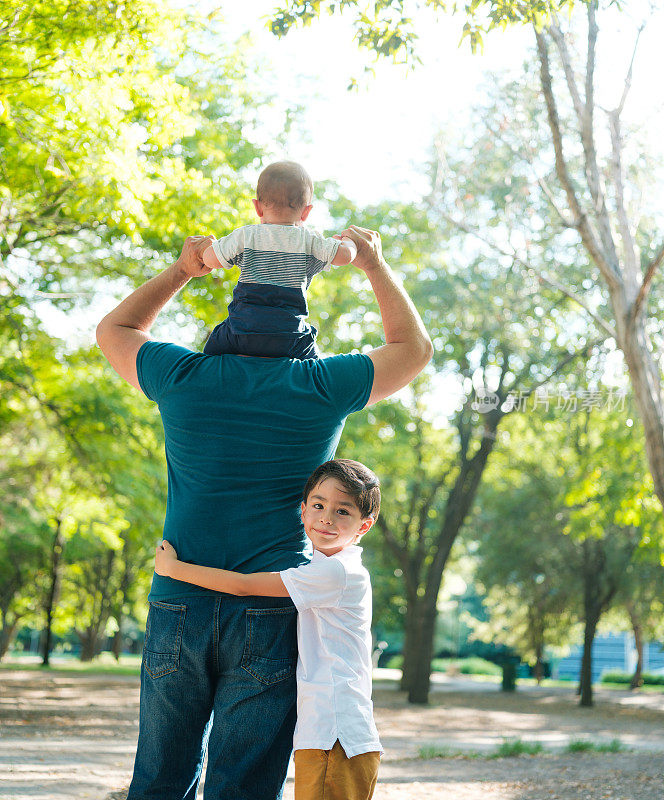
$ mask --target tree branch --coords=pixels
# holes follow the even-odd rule
[[[597,338],[585,344],[582,348],[572,353],[565,351],[565,356],[553,367],[548,376],[533,384],[527,391],[531,394],[550,381],[554,376],[558,374],[570,363],[580,357],[588,355],[595,347],[605,342],[607,338]],[[534,363],[529,363],[515,378],[513,385],[515,387],[519,385],[530,372]]]
[[[583,243],[592,259],[597,265],[608,284],[615,289],[621,285],[621,276],[616,263],[609,263],[601,249],[586,213],[582,208],[570,176],[564,154],[560,121],[552,86],[548,48],[544,34],[535,30],[537,46],[540,63],[540,79],[547,110],[548,120],[554,148],[556,173],[565,192],[574,218],[574,226],[579,232]]]
[[[584,105],[578,89],[575,75],[571,65],[571,59],[564,36],[556,21],[547,28],[558,50],[563,68],[568,89],[579,124],[581,127],[584,114]]]
[[[633,71],[633,67],[641,34],[645,26],[645,21],[639,28],[637,34],[630,63],[626,77],[623,92],[618,106],[616,110],[619,116],[622,113],[628,94],[631,88]]]
[[[630,325],[634,323],[642,309],[656,271],[664,259],[664,244],[662,244],[653,258],[649,263],[636,298],[630,310],[628,318]]]
[[[534,273],[542,281],[557,289],[575,302],[611,337],[616,338],[615,330],[608,322],[595,312],[590,309],[586,302],[570,289],[536,268],[513,252],[508,252],[475,230],[471,229],[468,225],[441,211],[444,218],[453,225],[468,234],[474,236],[498,253],[511,259],[525,269]]]
[[[627,293],[628,297],[635,292],[638,281],[638,269],[636,249],[627,214],[624,198],[624,191],[622,161],[622,144],[619,111],[615,110],[608,113],[612,149],[611,168],[611,176],[615,191],[616,212],[618,220],[618,225],[622,241]]]

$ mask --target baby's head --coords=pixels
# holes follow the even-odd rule
[[[281,161],[271,164],[263,170],[259,176],[254,204],[255,209],[262,222],[274,224],[299,224],[305,220],[312,208],[313,182],[302,166],[293,161]]]
[[[336,459],[325,462],[314,471],[305,485],[301,507],[301,515],[305,530],[315,549],[327,556],[332,555],[349,546],[357,543],[376,521],[380,508],[381,497],[379,480],[375,474],[360,462],[344,459]]]

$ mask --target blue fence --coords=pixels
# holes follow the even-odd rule
[[[633,672],[636,662],[636,653],[633,636],[627,633],[599,635],[594,640],[592,655],[592,679],[595,683],[605,671],[612,671]],[[569,655],[559,660],[553,671],[553,677],[577,680],[579,676],[582,656],[582,645],[574,646]],[[651,642],[644,645],[644,672],[656,672],[664,670],[664,643]]]

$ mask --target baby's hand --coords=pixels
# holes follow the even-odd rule
[[[155,571],[158,575],[165,576],[169,576],[171,567],[177,560],[177,552],[169,542],[164,539],[161,544],[156,546],[155,559]]]

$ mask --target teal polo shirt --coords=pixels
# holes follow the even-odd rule
[[[263,358],[232,355],[210,356],[168,343],[146,341],[137,354],[138,381],[146,396],[158,404],[164,429],[168,480],[168,492],[163,537],[174,545],[182,561],[243,572],[280,571],[307,562],[308,547],[299,514],[304,483],[318,465],[334,457],[347,415],[366,406],[373,382],[373,361],[363,354],[341,355],[323,359],[299,361],[286,358]],[[149,600],[181,599],[188,596],[216,594],[212,591],[154,574]]]

